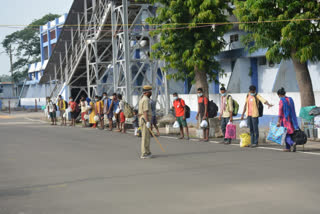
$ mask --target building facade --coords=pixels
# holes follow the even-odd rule
[[[64,14],[64,15],[52,21],[47,23],[46,25],[40,26],[40,37],[41,57],[41,61],[36,63],[30,64],[29,67],[28,73],[29,83],[32,84],[32,83],[37,84],[43,75],[43,73],[47,65],[49,57],[51,56],[53,49],[54,49],[60,35],[63,24],[64,24],[68,14]]]

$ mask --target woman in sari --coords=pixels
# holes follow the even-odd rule
[[[286,92],[284,88],[280,88],[277,93],[280,99],[279,108],[279,115],[278,122],[277,126],[279,127],[282,126],[287,128],[287,133],[285,141],[286,143],[286,149],[282,150],[285,152],[290,152],[292,147],[294,153],[296,150],[296,144],[292,139],[291,137],[294,132],[294,131],[299,129],[298,121],[296,115],[294,102],[292,98],[286,96]]]

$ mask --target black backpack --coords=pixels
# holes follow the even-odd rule
[[[209,100],[208,107],[208,118],[215,118],[217,116],[219,108],[218,107],[216,104],[217,103],[215,103],[211,100],[210,102]]]
[[[258,100],[257,105],[258,103],[258,107],[259,117],[263,117],[264,107],[263,103],[259,100],[257,99],[255,100]]]
[[[303,145],[307,143],[307,135],[303,131],[299,129],[300,130],[295,130],[293,134],[292,135],[292,140],[298,145]]]
[[[189,106],[187,105],[185,105],[185,114],[186,118],[190,118],[190,111],[191,111]]]
[[[64,100],[66,110],[68,107],[68,102],[67,102]]]

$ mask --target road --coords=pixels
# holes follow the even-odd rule
[[[46,123],[22,118],[0,118],[0,214],[98,214],[102,213],[113,214],[139,214],[143,213],[162,214],[190,214],[235,213],[239,214],[302,213],[319,213],[320,184],[320,156],[300,153],[286,153],[270,150],[246,148],[242,149],[237,146],[227,146],[219,144],[181,141],[164,137],[160,138],[167,152],[162,152],[156,143],[152,140],[152,151],[156,158],[148,160],[139,160],[140,139],[128,134],[124,135],[119,133],[89,129],[62,127],[52,127]]]

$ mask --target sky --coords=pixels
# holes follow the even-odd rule
[[[1,0],[0,17],[0,42],[2,42],[6,35],[8,35],[20,29],[14,29],[1,26],[5,25],[26,25],[30,24],[33,20],[38,19],[45,15],[49,13],[61,14],[68,13],[71,6],[73,0]],[[10,66],[9,61],[9,57],[4,53],[0,55],[0,75],[7,74],[9,75]],[[2,45],[0,45],[0,53],[4,51]]]

